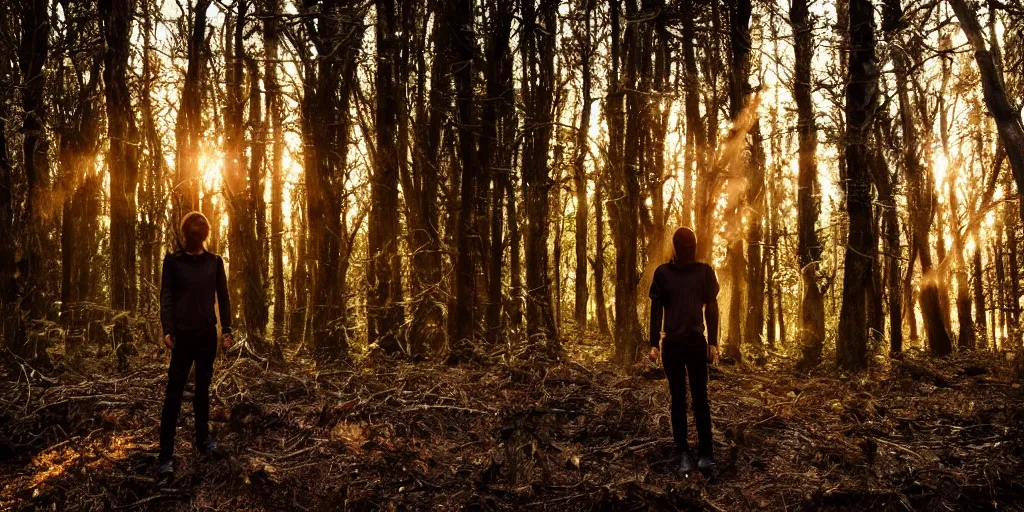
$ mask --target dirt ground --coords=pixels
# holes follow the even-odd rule
[[[526,360],[512,353],[492,364],[455,367],[369,355],[354,366],[319,367],[297,359],[282,365],[230,355],[220,358],[213,382],[212,428],[227,456],[220,460],[200,460],[191,447],[192,423],[189,388],[179,427],[176,477],[165,486],[156,485],[153,474],[167,355],[150,348],[139,353],[132,371],[118,374],[105,360],[92,358],[37,368],[7,355],[0,380],[0,510],[373,510],[750,510],[1024,510],[1024,392],[1004,359],[995,354],[963,355],[939,361],[908,354],[904,361],[852,378],[826,366],[806,377],[781,369],[720,367],[712,372],[711,390],[717,467],[711,478],[677,475],[669,425],[667,387],[662,371],[646,363],[624,371],[607,362],[602,347],[573,345],[560,363]]]

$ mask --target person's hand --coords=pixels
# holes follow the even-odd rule
[[[173,349],[174,347],[174,342],[173,338],[171,334],[165,334],[163,341],[164,345],[169,349]]]
[[[224,333],[222,336],[222,345],[224,350],[228,350],[233,344],[233,335],[229,333]]]
[[[715,345],[708,345],[708,360],[709,364],[717,364],[718,358],[718,347]]]
[[[651,361],[657,362],[660,357],[660,351],[658,347],[652,347],[649,353],[649,358],[650,356]]]

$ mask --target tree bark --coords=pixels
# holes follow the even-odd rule
[[[846,172],[846,209],[849,216],[849,226],[844,267],[844,285],[837,340],[837,364],[845,370],[860,371],[867,367],[867,342],[868,338],[867,293],[872,281],[872,258],[876,248],[872,246],[873,232],[871,194],[870,164],[867,145],[877,93],[877,62],[875,58],[875,38],[872,6],[870,0],[849,0],[850,27],[849,31],[851,48],[849,64],[849,77],[846,93],[846,118],[848,143],[845,150]]]
[[[488,297],[485,323],[487,335],[491,343],[496,343],[502,338],[502,308],[503,304],[502,283],[502,265],[505,243],[502,211],[510,180],[516,125],[514,111],[515,97],[513,85],[513,58],[510,45],[514,9],[511,2],[496,1],[492,4],[493,22],[490,45],[488,51],[488,104],[494,106],[495,131],[495,149],[492,167],[489,172],[494,177],[491,186],[492,198],[489,266]],[[507,221],[510,227],[514,226],[516,219],[508,217]]]
[[[613,198],[609,203],[613,220],[613,239],[616,249],[615,314],[615,359],[625,365],[632,364],[639,356],[639,351],[643,344],[637,309],[637,289],[640,280],[637,271],[639,230],[638,226],[640,207],[639,172],[639,158],[643,151],[638,131],[644,122],[645,99],[637,92],[637,77],[641,54],[645,49],[641,43],[641,29],[630,23],[626,27],[624,55],[620,52],[619,28],[619,0],[612,0],[612,45],[608,100],[609,137],[615,141],[609,144],[617,149],[608,151]],[[633,0],[627,0],[626,8],[627,19],[639,16]],[[623,119],[622,108],[623,96],[627,103],[627,116]],[[624,71],[620,78],[618,66],[619,58],[624,64]]]
[[[746,183],[745,204],[750,215],[746,239],[746,262],[744,288],[746,292],[745,317],[743,338],[750,346],[756,362],[760,365],[765,362],[763,341],[764,317],[764,265],[762,253],[764,211],[765,159],[759,120],[755,120],[748,138],[749,160],[739,159],[745,166]],[[734,121],[744,108],[757,108],[750,105],[751,90],[749,80],[752,67],[751,56],[750,18],[752,11],[751,0],[735,0],[732,8],[730,29],[733,55],[732,59],[730,88],[731,92],[731,111]]]
[[[576,35],[581,49],[582,89],[580,124],[577,130],[573,177],[576,196],[575,229],[575,254],[576,258],[574,319],[579,332],[585,332],[587,325],[587,305],[588,299],[587,264],[588,217],[589,213],[587,197],[587,179],[585,169],[585,162],[589,147],[589,136],[591,100],[591,3],[588,2],[584,8],[584,30]]]
[[[187,38],[187,68],[183,83],[175,129],[176,151],[176,179],[173,187],[174,225],[190,211],[199,210],[199,142],[202,136],[202,118],[203,102],[202,87],[205,82],[205,63],[204,54],[207,11],[212,0],[197,0],[192,13],[192,23]],[[175,229],[175,239],[181,236]]]
[[[539,337],[552,349],[557,348],[558,334],[554,319],[548,250],[549,214],[549,191],[553,184],[549,176],[548,153],[552,133],[554,81],[554,63],[557,3],[552,0],[523,0],[521,4],[523,24],[520,43],[523,65],[522,91],[525,115],[522,164],[523,174],[523,189],[527,212],[526,241],[526,316],[528,337]]]
[[[284,151],[282,100],[281,89],[278,79],[278,71],[279,61],[281,0],[266,0],[266,10],[263,27],[264,55],[266,59],[264,81],[266,92],[266,109],[271,119],[272,140],[271,177],[271,218],[270,233],[274,307],[273,314],[274,338],[279,340],[286,331],[285,316],[288,304],[285,296],[283,246],[282,240],[284,235],[283,208],[283,181],[282,170]]]
[[[790,20],[795,39],[794,50],[795,66],[793,88],[798,114],[797,130],[798,134],[798,189],[797,198],[798,220],[798,262],[803,285],[800,310],[800,335],[801,358],[797,366],[804,372],[820,363],[825,334],[824,298],[818,283],[818,266],[822,256],[822,249],[817,234],[817,224],[820,211],[820,187],[816,162],[817,132],[812,94],[812,63],[814,51],[813,28],[809,15],[807,0],[794,0],[790,12]]]
[[[104,21],[104,36],[106,43],[106,52],[104,60],[104,77],[110,147],[107,159],[110,174],[111,260],[110,274],[111,308],[117,313],[134,311],[137,295],[136,276],[136,191],[138,172],[137,143],[138,138],[127,81],[127,69],[130,47],[131,19],[135,4],[130,0],[109,0],[100,3]],[[119,366],[123,369],[128,368],[127,353],[132,341],[127,318],[120,315],[122,319],[114,327],[114,340]]]
[[[394,0],[377,0],[376,5],[376,37],[378,58],[375,77],[376,89],[376,111],[375,132],[376,154],[371,182],[371,200],[368,236],[369,261],[367,269],[368,285],[367,310],[367,325],[369,342],[378,344],[386,353],[396,353],[403,349],[400,328],[404,323],[404,310],[402,305],[401,260],[398,250],[400,232],[397,213],[399,208],[398,195],[399,159],[397,140],[399,101],[405,101],[404,89],[398,89],[395,66],[400,52],[397,30],[398,15]]]
[[[477,253],[471,246],[471,238],[479,237],[473,217],[477,183],[480,176],[476,152],[476,139],[473,130],[476,121],[473,110],[474,45],[472,27],[473,9],[472,0],[458,0],[451,9],[451,16],[448,29],[454,34],[454,75],[458,116],[459,160],[461,167],[461,188],[456,237],[456,257],[455,266],[456,278],[454,282],[456,302],[453,322],[454,330],[450,340],[451,350],[450,363],[471,358],[471,344],[478,332],[475,314],[476,285]]]
[[[318,12],[304,18],[307,30],[316,48],[316,57],[310,57],[306,48],[300,50],[305,73],[302,107],[301,128],[305,144],[306,206],[307,239],[300,250],[304,251],[312,279],[312,290],[308,300],[308,318],[314,354],[321,360],[344,359],[348,357],[348,323],[345,291],[348,279],[342,269],[343,231],[342,217],[344,198],[347,194],[348,164],[347,158],[351,125],[349,110],[352,92],[357,85],[354,76],[362,33],[360,29],[362,11],[349,4],[327,0],[322,3]],[[301,307],[304,297],[300,288],[296,307]]]

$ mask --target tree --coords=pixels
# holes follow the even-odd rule
[[[995,120],[997,130],[1011,168],[1018,190],[1024,190],[1024,128],[1019,109],[1015,109],[1010,102],[996,53],[987,45],[979,22],[975,13],[965,0],[949,0],[964,33],[974,52],[981,78],[982,88],[986,106]],[[1021,218],[1024,219],[1024,201],[1021,205]]]
[[[576,260],[575,271],[575,298],[574,319],[580,333],[586,330],[588,293],[587,284],[587,252],[588,222],[587,181],[585,163],[589,145],[589,134],[591,102],[591,61],[593,51],[591,45],[591,5],[588,1],[583,9],[583,29],[576,31],[576,38],[580,45],[582,78],[582,97],[580,103],[580,124],[577,130],[573,178],[576,200],[575,227]],[[600,303],[599,308],[604,306]]]
[[[549,201],[548,195],[552,183],[549,176],[548,153],[552,130],[554,82],[555,20],[558,4],[552,0],[521,0],[522,28],[520,45],[523,67],[522,93],[524,108],[524,133],[522,147],[523,192],[526,205],[526,311],[527,333],[530,337],[539,336],[548,344],[558,343],[554,317],[548,259]]]
[[[790,21],[794,37],[794,59],[793,92],[797,107],[798,159],[797,197],[798,261],[803,287],[800,309],[800,335],[801,357],[798,367],[804,370],[812,368],[820,362],[825,335],[825,321],[824,298],[818,284],[818,265],[822,258],[822,249],[817,234],[817,226],[820,209],[820,188],[816,158],[817,148],[817,129],[812,94],[812,62],[814,54],[813,26],[809,17],[808,2],[804,0],[794,0],[790,12]]]
[[[305,257],[300,257],[300,262],[307,260],[313,277],[309,300],[309,327],[312,337],[314,351],[320,360],[343,359],[348,358],[347,275],[343,270],[342,252],[351,253],[342,217],[347,195],[348,152],[351,124],[349,108],[355,84],[355,68],[362,32],[362,12],[350,3],[324,0],[305,19],[304,30],[316,49],[316,57],[310,57],[307,47],[300,47],[300,56],[304,69],[303,91],[301,103],[301,130],[306,143],[304,162],[306,185],[306,221],[309,227],[308,238],[302,242]]]
[[[104,0],[99,5],[104,18],[104,37],[106,44],[104,63],[104,76],[110,146],[107,160],[110,172],[111,229],[111,265],[110,272],[111,306],[114,311],[131,311],[136,305],[136,192],[138,169],[136,149],[138,136],[131,104],[126,72],[130,46],[131,18],[135,5],[131,0]],[[126,318],[122,315],[115,327],[115,344],[118,348],[118,362],[122,369],[127,367],[125,347],[131,343],[130,333]]]
[[[265,11],[263,25],[263,39],[266,64],[265,69],[264,81],[266,92],[266,109],[271,119],[272,142],[271,175],[271,219],[270,230],[274,303],[273,320],[275,338],[279,338],[284,329],[284,322],[287,303],[285,295],[283,247],[282,239],[284,235],[283,210],[283,189],[282,162],[284,154],[284,147],[281,87],[278,78],[280,35],[280,24],[281,4],[280,0],[265,0]]]
[[[473,9],[472,0],[458,0],[449,12],[451,16],[449,26],[454,36],[453,44],[454,54],[454,76],[458,117],[459,159],[461,166],[461,187],[456,235],[455,288],[456,299],[453,323],[455,329],[451,337],[452,357],[457,360],[468,357],[469,341],[473,340],[478,332],[474,302],[477,297],[477,252],[471,245],[471,238],[479,238],[478,226],[473,220],[476,189],[481,172],[474,128],[476,121],[473,106],[474,97],[473,88],[475,43],[472,28]],[[481,141],[481,146],[486,146],[487,142]]]
[[[192,22],[187,39],[187,69],[182,86],[177,119],[175,128],[176,152],[176,179],[173,187],[174,211],[174,226],[187,212],[199,209],[199,141],[202,135],[202,120],[203,104],[202,86],[205,81],[204,53],[207,13],[211,0],[197,0],[191,12]]]
[[[367,322],[369,339],[390,354],[402,350],[400,327],[404,322],[404,311],[402,306],[401,261],[398,250],[399,239],[398,208],[398,191],[399,157],[397,145],[398,111],[400,102],[406,97],[396,81],[396,62],[399,55],[396,6],[393,0],[377,0],[376,5],[376,40],[377,44],[375,141],[376,153],[371,181],[371,200],[368,236],[369,261],[368,272]]]
[[[837,335],[837,364],[847,370],[858,371],[866,368],[868,331],[867,304],[867,291],[871,284],[875,236],[872,217],[870,164],[868,150],[868,139],[877,92],[877,62],[875,58],[875,42],[873,10],[870,0],[849,0],[849,30],[850,38],[849,77],[846,92],[846,138],[845,157],[846,167],[845,200],[849,223],[845,256],[842,304]]]

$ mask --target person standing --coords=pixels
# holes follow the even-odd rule
[[[698,470],[708,475],[713,467],[712,430],[708,392],[708,364],[717,362],[717,351],[719,312],[717,299],[719,286],[714,269],[708,264],[696,261],[696,238],[692,230],[680,227],[673,235],[674,260],[661,265],[655,271],[649,294],[651,300],[650,335],[651,348],[649,356],[654,361],[661,357],[669,385],[671,398],[671,421],[674,440],[680,455],[679,471],[685,474],[693,471],[694,464],[687,440],[687,426],[686,400],[688,376],[692,407],[698,436]]]
[[[190,212],[181,222],[181,238],[183,245],[180,250],[166,255],[163,261],[160,298],[160,315],[163,332],[163,342],[171,351],[166,393],[161,416],[160,445],[157,472],[159,476],[170,476],[174,471],[173,457],[176,428],[184,389],[191,369],[195,365],[195,383],[193,401],[195,421],[195,446],[201,455],[216,454],[216,442],[209,437],[209,391],[217,349],[217,329],[218,309],[222,334],[221,341],[225,351],[233,344],[229,296],[223,258],[204,249],[210,229],[209,221],[201,212]]]

